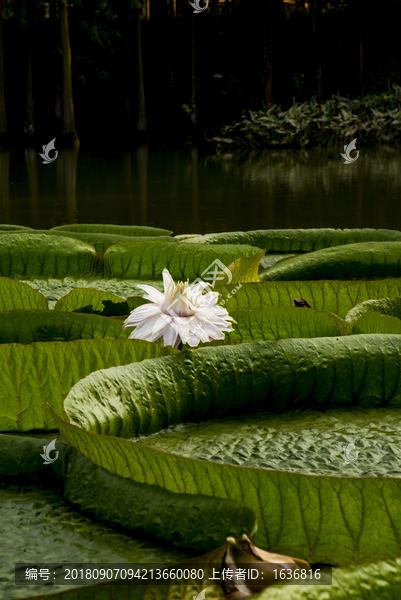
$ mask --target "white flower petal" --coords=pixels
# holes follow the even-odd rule
[[[173,320],[175,328],[184,343],[186,343],[187,342],[190,331],[190,319],[186,318],[174,318]]]
[[[174,282],[168,270],[165,268],[162,273],[164,285],[164,290],[165,294],[166,294],[169,287],[171,284],[174,288]]]
[[[215,339],[216,340],[220,340],[224,339],[224,335],[221,330],[217,327],[209,323],[204,323],[203,326],[203,331],[208,335],[211,340]]]
[[[159,318],[154,324],[152,330],[152,335],[154,336],[158,335],[157,340],[159,336],[160,338],[159,332],[166,329],[167,328],[165,327],[170,325],[172,321],[172,318],[164,314],[160,314]]]
[[[218,303],[219,296],[218,292],[209,292],[201,296],[201,303],[198,305],[202,306],[206,304],[210,306],[214,306]]]
[[[124,329],[130,327],[136,327],[129,339],[145,339],[149,341],[154,341],[162,336],[164,345],[178,347],[181,341],[188,343],[192,347],[198,346],[199,342],[208,342],[214,339],[224,339],[224,332],[233,331],[232,324],[234,320],[228,313],[226,309],[218,305],[219,294],[210,290],[210,285],[204,281],[200,281],[191,285],[179,282],[175,284],[168,270],[163,269],[164,294],[152,287],[144,284],[137,286],[149,295],[144,297],[152,302],[133,310],[124,323]],[[202,293],[207,288],[207,293]]]
[[[206,287],[210,287],[210,284],[202,280],[195,282],[188,287],[191,289],[191,293],[194,292],[195,292],[200,289],[201,290],[205,289]]]
[[[139,307],[133,310],[124,322],[123,328],[135,326],[139,324],[144,320],[152,317],[158,314],[162,314],[160,306],[155,304],[147,304]]]
[[[129,339],[139,339],[151,342],[154,342],[157,338],[153,337],[151,331],[150,333],[148,329],[145,329],[139,326],[130,334]],[[163,335],[163,331],[161,331],[158,337],[160,337]]]
[[[205,321],[210,321],[216,324],[220,323],[222,324],[228,321],[235,322],[233,318],[229,315],[225,309],[223,309],[223,312],[218,310],[216,307],[212,307],[209,312],[200,310],[201,311],[197,311],[197,315],[201,318],[201,314]]]
[[[206,295],[202,295],[202,293],[205,288],[209,288],[209,284],[208,284],[204,282],[200,282],[194,285],[190,286],[189,286],[188,290],[194,304],[198,305]],[[208,293],[212,293],[214,292],[210,292]]]
[[[177,347],[179,344],[181,340],[175,328],[171,325],[169,325],[169,326],[165,328],[163,336],[163,342],[164,346],[168,346]]]
[[[198,346],[200,341],[201,341],[199,337],[193,334],[190,334],[187,342],[191,347],[195,347]]]
[[[145,284],[144,284],[137,285],[138,288],[146,292],[148,296],[142,296],[146,299],[156,303],[160,305],[164,302],[164,296],[162,292],[151,286]]]
[[[217,304],[218,305],[213,306],[213,311],[217,314],[221,315],[222,316],[224,315],[231,318],[226,308],[223,307]]]
[[[203,322],[196,320],[195,321],[191,323],[190,332],[190,336],[196,335],[202,342],[208,342],[209,340],[209,336],[205,331],[203,327]]]
[[[150,318],[143,321],[137,327],[134,332],[135,338],[129,337],[132,339],[145,339],[148,341],[152,341],[159,338],[153,338],[153,329],[156,324],[160,318],[160,314]],[[159,327],[159,333],[158,337],[161,337],[163,329]],[[169,325],[165,322],[165,326]]]

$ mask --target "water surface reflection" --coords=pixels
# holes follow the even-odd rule
[[[369,227],[401,229],[401,152],[388,148],[372,149],[362,147],[358,161],[344,166],[339,149],[307,151],[282,150],[220,158],[202,155],[195,146],[173,151],[154,151],[146,145],[133,150],[112,151],[76,149],[60,151],[57,159],[52,164],[43,164],[35,149],[16,152],[0,152],[0,222],[15,223],[36,228],[48,228],[65,223],[83,222],[150,225],[170,228],[176,233],[199,233],[266,228],[327,227]]]

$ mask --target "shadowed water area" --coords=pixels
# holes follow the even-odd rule
[[[192,146],[172,151],[154,151],[145,146],[127,152],[114,147],[93,150],[82,149],[60,151],[56,160],[44,165],[36,149],[0,153],[0,222],[16,224],[42,229],[69,223],[98,223],[147,225],[172,229],[174,234],[215,232],[275,228],[311,228],[316,227],[361,228],[365,227],[401,229],[401,151],[388,148],[363,148],[356,143],[359,157],[353,164],[344,164],[339,149],[298,151],[294,150],[267,150],[259,154],[231,155],[221,158],[205,155]]]

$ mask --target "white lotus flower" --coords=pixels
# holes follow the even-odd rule
[[[148,294],[144,298],[153,303],[143,305],[133,310],[125,321],[123,328],[137,326],[128,339],[142,339],[148,341],[154,341],[163,336],[164,346],[178,347],[181,341],[188,344],[192,347],[198,346],[199,342],[206,342],[225,339],[223,332],[233,331],[232,325],[229,321],[236,323],[229,315],[226,309],[217,305],[219,293],[215,292],[201,293],[209,285],[203,281],[189,286],[188,282],[175,284],[168,270],[163,269],[164,294],[153,287],[148,285],[137,285]]]

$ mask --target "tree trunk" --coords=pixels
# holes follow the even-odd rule
[[[168,58],[167,56],[170,82],[171,86],[171,91],[173,98],[173,102],[175,106],[177,104],[176,99],[177,101],[176,94],[177,96],[175,81],[173,66],[172,61],[172,55],[171,50],[169,47]],[[166,36],[167,41],[171,47],[172,45],[172,41],[170,36],[174,34],[174,13],[173,4],[171,0],[168,7],[168,13],[167,17],[169,24],[166,34],[170,34]]]
[[[364,8],[363,4],[361,0],[356,0],[355,9],[355,30],[359,32],[358,39],[358,78],[357,77],[358,85],[358,92],[363,94],[363,28]]]
[[[318,99],[321,99],[322,91],[322,68],[321,45],[321,29],[322,7],[322,0],[316,0],[316,5],[314,15],[315,16],[314,23],[315,52],[316,66],[316,94]]]
[[[4,83],[4,64],[3,45],[2,24],[2,20],[3,0],[0,0],[0,147],[6,140],[8,132],[6,110],[5,102]]]
[[[33,88],[32,61],[32,44],[30,38],[28,42],[27,55],[27,77],[26,100],[25,125],[24,126],[24,135],[28,137],[28,139],[32,139],[35,133],[34,120],[34,111]],[[30,37],[30,32],[28,32],[28,36]]]
[[[272,6],[272,0],[263,1],[262,9],[263,13],[263,57],[265,82],[264,97],[264,101],[265,107],[273,103],[273,65],[272,42],[272,19],[273,15]]]
[[[350,90],[351,94],[355,95],[363,93],[363,26],[364,6],[362,0],[354,0],[349,3],[349,21],[353,32],[355,32],[352,55],[352,62],[350,62],[350,72],[351,70],[353,84]]]
[[[158,58],[158,65],[160,81],[160,89],[164,89],[164,109],[170,118],[166,124],[163,118],[163,123],[171,130],[176,129],[178,113],[181,117],[182,109],[179,105],[174,75],[172,55],[175,42],[176,30],[173,14],[174,13],[172,0],[164,1],[152,4],[152,37],[156,40],[153,45],[153,50]]]
[[[125,117],[125,124],[129,130],[131,125],[130,120],[130,106],[132,98],[132,77],[128,76],[131,70],[130,63],[130,43],[131,39],[130,18],[131,12],[127,3],[126,0],[122,0],[117,4],[118,12],[119,26],[122,37],[122,42],[120,66],[121,95],[122,99],[121,110],[124,111]]]
[[[61,85],[61,81],[60,70],[57,68],[53,68],[52,77],[54,90],[53,101],[53,121],[57,126],[57,130],[61,129],[60,126],[62,119],[62,104]],[[49,2],[49,17],[51,25],[52,30],[56,32],[59,26],[58,16],[59,12],[59,8],[56,2]]]
[[[359,34],[359,78],[358,76],[359,83],[359,87],[362,94],[363,94],[363,62],[363,38],[362,27],[362,23],[360,23]]]
[[[195,15],[196,14],[192,13],[191,18],[191,114],[190,116],[192,125],[195,127],[197,123],[197,118],[196,95],[196,75],[195,44]]]
[[[26,37],[27,41],[26,46],[26,55],[27,59],[26,66],[26,98],[25,115],[24,132],[26,145],[31,145],[33,141],[35,131],[34,122],[34,109],[33,86],[33,33],[34,29],[33,18],[33,11],[32,6],[27,5],[26,18]]]
[[[265,86],[264,97],[264,102],[265,106],[272,105],[274,101],[273,90],[273,61],[272,56],[268,56],[266,60],[266,65],[268,69],[268,75]]]
[[[288,63],[289,51],[287,43],[287,31],[285,7],[283,0],[259,0],[259,17],[262,21],[262,32],[264,80],[265,81],[264,98],[265,104],[281,102],[286,98],[286,77],[288,73]]]
[[[138,118],[136,127],[138,132],[143,134],[147,132],[147,127],[146,108],[145,99],[144,76],[142,48],[141,23],[139,9],[135,10],[137,22],[137,46],[138,68]]]
[[[63,92],[62,115],[62,136],[66,141],[74,144],[79,143],[75,122],[72,87],[71,66],[71,51],[68,24],[68,19],[67,0],[61,0],[59,5],[60,9],[61,36],[62,50],[63,74]]]

